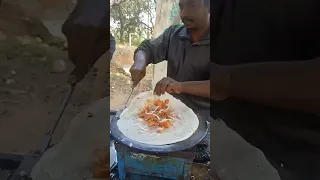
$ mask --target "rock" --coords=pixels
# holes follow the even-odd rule
[[[6,79],[5,84],[10,85],[10,84],[14,84],[15,82],[15,80],[13,79]]]
[[[131,65],[127,64],[123,65],[123,70],[127,73],[129,74],[130,72]]]
[[[93,73],[97,73],[98,72],[98,68],[97,67],[93,67],[92,70]]]
[[[16,75],[16,71],[14,70],[12,70],[11,73],[12,75]]]
[[[42,44],[42,46],[46,48],[50,46],[47,44]]]
[[[17,39],[21,45],[27,45],[32,43],[32,38],[29,36],[24,36],[20,37],[17,37]]]
[[[94,117],[94,115],[93,114],[89,112],[87,117]]]
[[[59,87],[58,85],[47,85],[46,87],[49,89],[53,89]]]
[[[68,47],[68,45],[67,41],[65,41],[63,47],[65,49],[69,48]]]
[[[7,39],[7,35],[5,34],[1,31],[0,32],[0,41],[3,41]]]
[[[1,112],[0,110],[0,115],[5,115],[9,113],[9,111],[7,110],[2,110]]]
[[[25,52],[22,53],[23,58],[24,57],[28,57],[32,55],[30,52],[25,51]]]
[[[36,40],[38,42],[42,42],[42,39],[39,37],[37,37]]]
[[[66,64],[64,60],[56,60],[54,61],[53,62],[53,66],[51,72],[56,73],[60,73],[64,72],[67,68],[66,69]]]
[[[39,60],[42,62],[47,61],[47,57],[43,56],[45,57],[41,57]]]

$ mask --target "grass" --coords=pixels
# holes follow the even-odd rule
[[[9,59],[7,60],[16,59],[23,59],[21,60],[30,59],[36,59],[46,57],[47,60],[52,60],[53,58],[53,53],[56,57],[58,53],[59,54],[62,54],[61,50],[55,47],[49,46],[45,44],[40,42],[33,38],[26,38],[29,42],[26,44],[24,44],[16,38],[12,37],[8,37],[5,41],[0,41],[0,55],[1,59]]]

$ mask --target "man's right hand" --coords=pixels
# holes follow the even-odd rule
[[[145,65],[140,63],[136,61],[132,66],[130,69],[131,76],[133,84],[133,87],[137,86],[137,85],[141,80],[142,79],[145,77],[146,73],[146,67]]]
[[[134,58],[134,63],[130,69],[131,76],[133,83],[133,87],[137,86],[138,83],[145,77],[146,73],[146,68],[148,64],[147,61],[147,57],[145,52],[141,50],[140,50],[136,52]]]
[[[108,2],[104,0],[81,0],[83,1],[78,1],[76,6],[68,18],[64,23],[62,27],[62,32],[66,37],[68,45],[68,52],[69,60],[73,63],[74,67],[68,78],[69,83],[75,84],[83,79],[90,70],[95,63],[110,47],[110,27],[108,19],[110,14],[109,11]]]

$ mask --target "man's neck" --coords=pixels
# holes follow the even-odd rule
[[[210,29],[209,26],[208,27],[197,30],[194,30],[190,32],[191,38],[193,43],[200,41],[202,38],[208,34]]]

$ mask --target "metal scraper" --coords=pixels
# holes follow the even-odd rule
[[[121,113],[122,113],[123,110],[127,107],[129,100],[131,97],[133,93],[135,87],[133,87],[132,86],[131,91],[124,104],[124,107],[120,110],[117,112],[116,117],[117,118],[119,118]]]
[[[134,88],[133,86],[131,90],[131,91],[126,101],[125,100],[124,109],[126,108],[130,98],[132,95]]]

